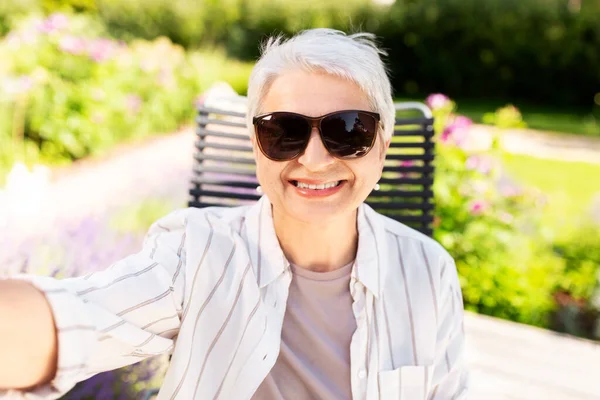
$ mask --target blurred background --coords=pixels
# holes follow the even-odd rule
[[[467,311],[521,323],[592,342],[600,342],[600,23],[600,0],[148,0],[0,0],[0,228],[0,275],[24,272],[70,277],[107,267],[112,262],[138,249],[150,223],[174,209],[185,206],[192,163],[195,106],[205,98],[207,89],[246,94],[248,76],[259,53],[259,42],[274,32],[289,35],[306,28],[323,27],[375,33],[385,48],[396,100],[424,101],[435,111],[437,144],[435,238],[456,258]],[[101,374],[77,386],[66,398],[139,398],[142,390],[159,386],[166,360],[157,358],[119,371]]]

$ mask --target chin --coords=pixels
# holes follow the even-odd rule
[[[289,202],[285,208],[287,214],[297,220],[308,223],[321,224],[330,220],[334,220],[345,215],[349,215],[358,208],[349,203],[337,201],[336,202],[324,201],[308,201],[300,198],[298,201]]]

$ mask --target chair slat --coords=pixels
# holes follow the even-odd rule
[[[434,132],[432,129],[431,131],[427,130],[410,130],[396,129],[394,132],[393,136],[396,137],[424,137],[428,139],[432,138],[434,136]]]
[[[419,210],[426,211],[433,210],[433,204],[429,203],[419,203],[401,202],[397,201],[393,202],[387,201],[375,201],[372,197],[369,201],[369,204],[377,205],[378,208],[394,210],[400,209],[405,210],[412,210],[410,211]]]
[[[249,146],[231,145],[212,142],[209,142],[205,140],[198,140],[195,144],[196,148],[201,149],[207,148],[211,148],[225,150],[237,151],[246,152],[250,153],[253,149]]]
[[[431,186],[433,183],[433,178],[415,178],[403,177],[401,178],[382,178],[378,181],[382,186],[383,184],[390,185],[416,185]]]
[[[245,118],[245,114],[243,113],[221,109],[212,108],[201,106],[198,109],[198,113],[201,115],[212,114],[216,114],[220,115],[237,117],[241,118]]]
[[[225,206],[221,203],[219,203],[201,202],[197,200],[193,200],[188,203],[189,208],[190,207],[200,208],[213,207],[222,207]]]
[[[391,141],[390,146],[392,148],[422,148],[426,150],[430,150],[434,148],[434,143],[430,142],[417,142],[419,143],[411,142],[403,142]]]
[[[418,161],[433,161],[434,159],[434,155],[432,154],[418,154],[414,155],[410,154],[390,154],[386,155],[386,160],[396,160],[409,161],[413,160]]]
[[[195,189],[191,189],[190,194],[196,198],[202,196],[221,198],[234,198],[246,200],[257,200],[261,197],[257,194],[251,194],[235,192],[226,192],[207,190]]]
[[[250,138],[246,135],[241,134],[237,134],[226,132],[211,130],[204,128],[200,127],[196,129],[196,133],[200,138],[211,137],[216,137],[223,138],[240,140],[241,141],[250,142]]]
[[[433,125],[434,120],[432,119],[434,118],[424,118],[420,117],[418,118],[397,118],[395,122],[396,126],[419,125]]]
[[[431,164],[426,166],[385,166],[382,172],[394,172],[407,173],[411,172],[418,173],[426,173],[430,174],[434,172],[434,168]]]
[[[255,176],[255,170],[250,170],[234,168],[223,166],[212,166],[198,165],[194,167],[194,172],[207,172],[220,173],[238,175],[251,176]]]
[[[255,165],[255,161],[253,158],[241,157],[232,157],[224,155],[209,154],[197,152],[193,157],[198,161],[204,161],[204,160],[225,162],[237,164]]]
[[[245,128],[247,127],[245,123],[246,122],[237,122],[228,120],[220,119],[208,118],[205,116],[201,116],[196,119],[196,120],[198,124],[204,125],[208,125],[212,124],[216,125],[233,127],[240,128]]]
[[[429,198],[433,196],[433,191],[429,189],[414,191],[402,190],[395,190],[373,191],[369,196],[370,198],[391,197],[416,198]]]
[[[214,186],[223,186],[229,188],[242,188],[255,189],[259,183],[257,181],[253,182],[249,182],[232,180],[221,180],[206,178],[202,176],[196,176],[192,178],[192,183],[195,185],[200,185],[202,184]]]

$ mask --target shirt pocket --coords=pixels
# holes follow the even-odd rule
[[[425,366],[404,366],[394,370],[380,372],[378,376],[379,381],[380,397],[381,400],[397,399],[404,400],[425,400],[430,386],[433,365],[427,365]]]

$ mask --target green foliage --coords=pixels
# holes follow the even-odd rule
[[[378,28],[380,8],[365,0],[338,0],[332,1],[308,0],[301,2],[293,2],[280,0],[169,0],[126,1],[120,0],[96,0],[99,17],[104,21],[111,32],[118,37],[127,40],[136,37],[150,39],[163,35],[169,37],[173,41],[186,47],[222,45],[226,47],[230,56],[241,59],[252,60],[258,56],[258,43],[268,35],[276,33],[292,34],[300,30],[316,27],[327,27],[351,31],[361,30],[374,31]]]
[[[0,59],[5,60],[0,67],[0,177],[15,162],[61,164],[102,152],[120,142],[144,137],[152,134],[170,132],[193,121],[195,98],[217,80],[229,79],[236,90],[245,93],[251,64],[228,61],[222,52],[214,51],[186,53],[183,48],[162,37],[149,41],[133,40],[127,44],[108,38],[105,27],[97,20],[83,15],[69,17],[64,14],[53,14],[47,18],[32,18],[25,21],[0,42]]]
[[[365,30],[377,34],[388,51],[395,93],[408,96],[440,91],[464,98],[508,99],[559,106],[584,106],[590,114],[587,130],[597,132],[596,120],[600,119],[600,105],[594,102],[600,79],[600,53],[596,50],[600,45],[600,7],[597,2],[583,1],[580,10],[572,5],[577,3],[564,0],[430,0],[415,1],[397,0],[393,6],[378,5],[369,0],[302,1],[264,0],[26,0],[33,4],[42,4],[46,11],[67,8],[78,11],[94,12],[103,20],[112,34],[127,41],[137,37],[150,40],[164,35],[187,48],[211,45],[225,46],[231,56],[252,61],[258,54],[258,43],[268,35],[276,33],[291,34],[303,29],[315,27],[328,27],[349,31]],[[6,24],[0,10],[0,30]]]
[[[207,18],[206,13],[210,10],[203,7],[206,1],[182,0],[158,0],[136,1],[108,0],[97,0],[98,14],[112,34],[121,39],[128,40],[135,38],[152,39],[162,36],[168,37],[175,43],[188,47],[196,46],[205,35],[205,27],[204,22]]]
[[[454,114],[456,105],[443,95],[433,95],[427,98],[435,113],[437,148],[435,185],[436,217],[435,237],[455,258],[461,282],[466,309],[473,311],[516,321],[555,329],[592,338],[600,307],[600,225],[591,222],[566,236],[560,236],[542,219],[548,199],[538,190],[515,183],[504,169],[497,146],[498,142],[496,137],[501,131],[484,131],[473,129],[468,120]],[[498,127],[510,127],[523,124],[517,108],[507,107],[490,115]]]
[[[49,14],[59,11],[68,12],[96,12],[96,0],[40,0],[44,11]]]
[[[587,224],[582,226],[568,237],[558,240],[554,245],[554,251],[564,259],[566,263],[565,268],[556,289],[564,293],[567,293],[576,299],[590,300],[600,286],[600,227],[592,224]]]
[[[240,9],[240,17],[229,28],[228,34],[223,37],[229,52],[232,56],[243,59],[255,59],[259,54],[257,44],[264,40],[267,35],[282,34],[289,36],[304,29],[323,27],[343,30],[347,32],[364,31],[376,31],[379,21],[380,8],[367,1],[361,0],[339,0],[331,1],[309,0],[301,2],[290,2],[282,0],[241,0],[239,5]]]
[[[581,104],[592,107],[600,75],[600,55],[596,50],[600,44],[600,28],[597,9],[579,11],[568,8],[568,1],[558,0],[423,0],[416,2],[397,1],[378,33],[384,38],[385,46],[390,49],[390,59],[394,69],[394,87],[400,92],[420,92],[443,91],[457,96],[479,98],[527,99],[547,104],[564,105]]]
[[[0,3],[0,37],[1,37],[7,34],[18,20],[31,13],[41,12],[41,7],[38,0],[2,0]]]
[[[523,117],[517,108],[512,105],[507,105],[507,106],[499,108],[493,113],[488,113],[484,114],[483,118],[483,122],[486,124],[495,126],[503,129],[526,128],[527,124],[523,121]]]
[[[554,290],[554,295],[559,308],[552,314],[551,328],[560,331],[593,339],[600,339],[600,227],[589,222],[580,226],[578,230],[572,233],[568,238],[562,239],[554,243],[554,250],[565,262],[565,267]]]
[[[436,198],[436,222],[435,237],[455,258],[460,276],[466,308],[473,311],[545,327],[550,312],[553,308],[552,289],[562,266],[561,260],[548,252],[534,240],[534,234],[540,231],[538,208],[544,200],[539,194],[518,186],[507,177],[498,158],[497,142],[494,137],[480,138],[465,118],[453,114],[455,106],[451,101],[445,106],[435,110],[437,122],[436,133],[438,143],[434,191]]]

